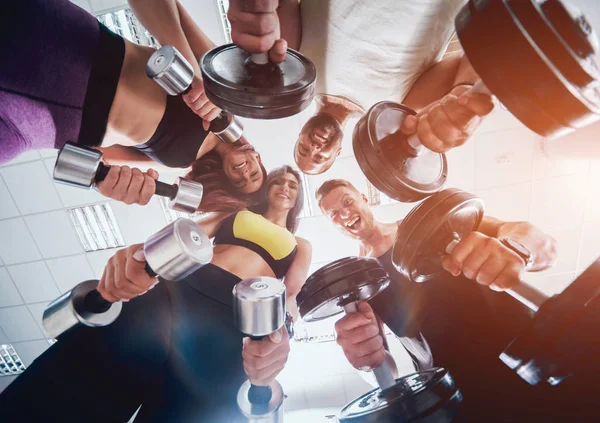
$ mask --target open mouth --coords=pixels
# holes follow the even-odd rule
[[[279,193],[277,193],[276,196],[280,198],[286,199],[290,199],[289,198],[287,195]]]
[[[355,216],[355,217],[348,221],[345,226],[351,230],[355,230],[359,228],[361,220],[359,216]]]
[[[244,161],[238,164],[233,167],[235,170],[239,170],[246,166],[248,162],[246,161]]]

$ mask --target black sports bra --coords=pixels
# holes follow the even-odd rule
[[[297,244],[295,236],[285,228],[273,223],[261,215],[248,211],[241,211],[225,219],[216,234],[213,241],[214,245],[222,244],[242,246],[260,255],[268,264],[279,279],[283,278],[294,260],[297,250]]]

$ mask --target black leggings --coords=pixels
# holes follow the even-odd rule
[[[65,334],[41,356],[0,395],[0,422],[127,422],[138,407],[143,405],[135,422],[206,422],[215,423],[244,421],[237,408],[236,401],[237,390],[246,379],[241,355],[242,337],[233,325],[231,291],[239,278],[215,266],[207,265],[180,282],[163,281],[148,293],[124,304],[123,312],[112,325],[102,328],[80,327]]]

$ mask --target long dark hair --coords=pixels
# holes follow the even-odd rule
[[[268,191],[276,179],[289,173],[295,176],[298,182],[298,187],[297,192],[296,203],[293,208],[289,211],[286,221],[286,228],[292,233],[296,232],[299,221],[298,217],[303,208],[304,202],[304,190],[300,173],[288,165],[285,165],[274,169],[269,172],[266,181],[261,190],[258,203],[252,206],[250,210],[259,214],[265,214],[269,206],[268,195]]]
[[[221,156],[213,150],[206,154],[192,163],[191,170],[185,177],[203,184],[204,192],[198,211],[203,212],[222,212],[227,213],[236,212],[249,207],[258,201],[262,188],[255,193],[246,194],[237,191],[223,170],[223,162]],[[238,143],[234,148],[236,152],[256,152],[252,145],[245,143]],[[267,178],[267,172],[261,162],[260,167],[263,174],[263,188],[266,184]]]

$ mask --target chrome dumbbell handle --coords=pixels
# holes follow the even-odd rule
[[[388,363],[385,361],[380,365],[372,370],[379,385],[382,390],[389,388],[395,385],[395,379],[391,370]],[[343,306],[346,313],[358,312],[357,302],[351,302]]]
[[[175,47],[167,45],[155,51],[148,61],[146,67],[147,76],[151,78],[171,96],[184,95],[190,91],[194,75],[194,70],[192,66]],[[234,143],[242,136],[243,126],[239,120],[232,114],[223,110],[211,123],[209,128],[223,143]]]

